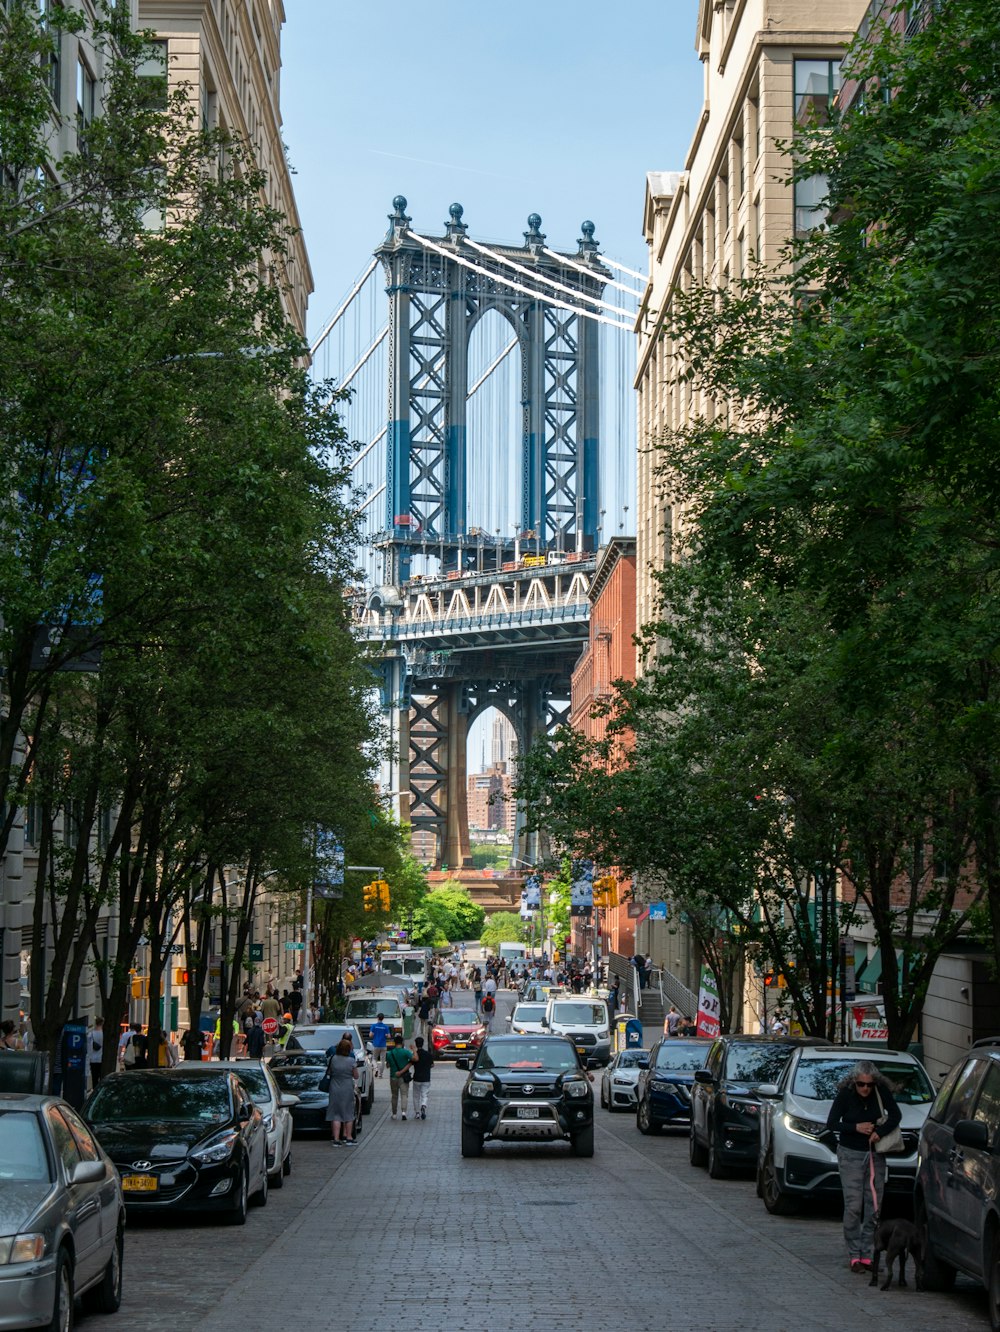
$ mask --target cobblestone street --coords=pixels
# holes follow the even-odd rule
[[[459,1091],[465,1075],[448,1063],[435,1068],[427,1121],[390,1121],[387,1084],[377,1083],[376,1103],[356,1150],[333,1149],[325,1140],[296,1140],[293,1173],[241,1230],[211,1223],[141,1222],[128,1232],[125,1300],[118,1316],[81,1318],[83,1332],[228,1332],[235,1327],[294,1327],[296,1332],[371,1331],[398,1324],[419,1332],[474,1323],[495,1332],[625,1327],[635,1332],[833,1332],[856,1326],[928,1332],[981,1332],[987,1325],[984,1293],[967,1285],[951,1296],[874,1289],[847,1270],[838,1216],[830,1210],[789,1218],[767,1216],[749,1177],[715,1182],[689,1165],[686,1134],[639,1135],[632,1115],[598,1110],[595,1159],[575,1159],[563,1145],[491,1145],[480,1160],[462,1160],[459,1150]]]

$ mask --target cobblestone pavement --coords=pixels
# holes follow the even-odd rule
[[[241,1229],[177,1221],[136,1224],[128,1232],[125,1299],[119,1315],[80,1317],[80,1332],[224,1332],[249,1327],[306,1332],[380,1332],[393,1325],[420,1332],[475,1326],[494,1332],[559,1332],[622,1327],[634,1332],[831,1332],[858,1327],[916,1332],[982,1332],[988,1327],[984,1292],[965,1284],[952,1296],[876,1290],[847,1270],[838,1216],[829,1209],[793,1218],[768,1217],[749,1178],[714,1181],[689,1165],[684,1134],[642,1137],[631,1116],[598,1109],[595,1159],[574,1159],[561,1144],[488,1145],[483,1159],[462,1160],[459,1150],[459,1091],[465,1075],[446,1064],[434,1071],[427,1121],[390,1122],[387,1083],[377,1082],[376,1103],[357,1148],[337,1150],[322,1140],[296,1140],[292,1176]]]

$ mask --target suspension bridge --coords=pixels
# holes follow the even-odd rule
[[[530,214],[521,245],[476,240],[457,202],[440,235],[413,230],[405,197],[396,196],[384,241],[312,346],[314,374],[351,392],[341,411],[353,452],[351,465],[364,539],[357,558],[366,579],[355,600],[358,627],[380,665],[382,704],[390,719],[393,757],[386,782],[398,817],[411,825],[416,854],[436,868],[460,869],[471,864],[466,803],[468,727],[494,708],[510,721],[519,753],[568,715],[571,672],[589,636],[589,589],[601,544],[626,530],[634,488],[633,331],[640,275],[602,254],[588,220],[572,252],[549,248],[539,215]],[[515,830],[517,858],[536,859],[519,814]]]

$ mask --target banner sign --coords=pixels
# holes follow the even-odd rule
[[[667,906],[665,902],[654,902],[649,904],[649,919],[665,921],[668,919]]]
[[[571,905],[570,912],[571,916],[590,915],[593,911],[593,874],[594,866],[592,860],[578,860],[573,862],[571,884]]]
[[[884,1014],[874,1007],[852,1006],[850,1010],[851,1016],[851,1040],[857,1043],[885,1043],[888,1039],[888,1029]]]
[[[698,1011],[696,1027],[696,1036],[711,1038],[718,1036],[720,1028],[720,1006],[715,976],[708,966],[703,965],[701,970]]]

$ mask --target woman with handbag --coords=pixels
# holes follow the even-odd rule
[[[841,1083],[828,1115],[827,1128],[838,1135],[837,1156],[844,1201],[843,1227],[851,1271],[871,1273],[874,1234],[882,1199],[886,1172],[885,1153],[903,1146],[899,1129],[901,1113],[892,1093],[891,1085],[870,1061],[859,1061]]]
[[[326,1118],[330,1124],[333,1145],[355,1145],[353,1136],[355,1112],[354,1083],[358,1076],[358,1069],[350,1035],[345,1033],[333,1050],[328,1052],[327,1074],[329,1094]]]

